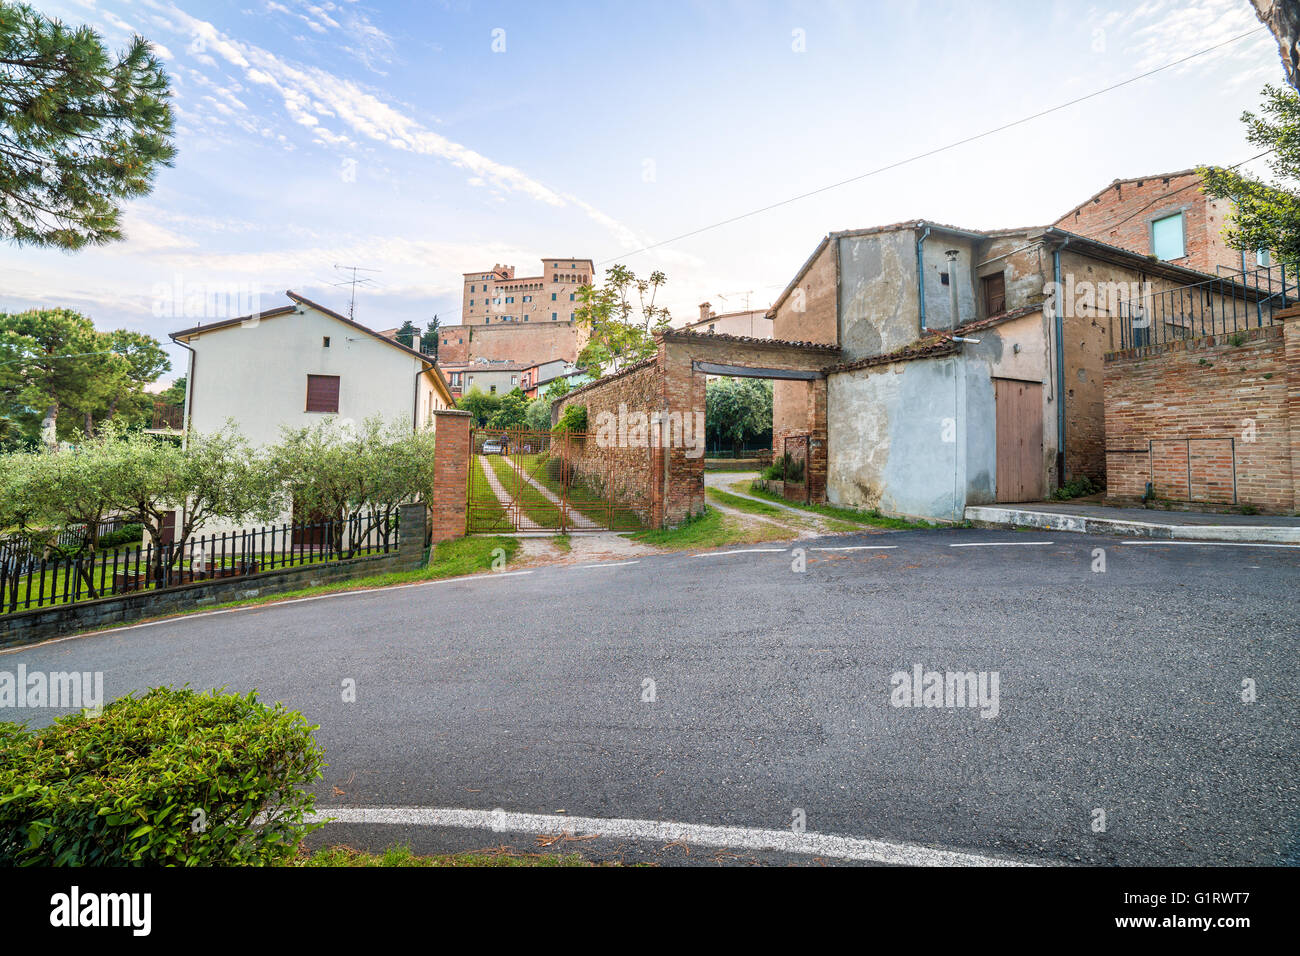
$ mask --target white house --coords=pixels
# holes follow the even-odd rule
[[[418,430],[433,427],[433,411],[455,405],[450,390],[433,359],[289,290],[290,303],[249,316],[223,320],[173,333],[171,339],[190,351],[184,419],[186,431],[211,432],[233,419],[252,445],[268,445],[280,439],[282,427],[299,428],[313,424],[328,414],[357,422],[378,415],[386,421],[405,420]]]
[[[434,359],[289,290],[290,304],[242,317],[218,321],[173,333],[170,338],[190,352],[184,420],[185,434],[217,431],[231,419],[252,445],[265,447],[282,439],[282,429],[307,427],[329,416],[358,423],[377,415],[386,422],[405,421],[418,431],[435,427],[434,411],[455,406],[451,392]],[[245,525],[217,522],[202,528],[206,535],[235,529]]]

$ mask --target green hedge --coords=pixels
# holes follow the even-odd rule
[[[99,549],[109,549],[128,544],[135,545],[142,543],[144,531],[143,526],[138,523],[129,523],[116,530],[101,536],[98,542]]]
[[[304,835],[321,825],[303,822],[316,798],[300,789],[321,776],[323,754],[303,716],[278,704],[270,708],[257,701],[256,691],[245,696],[159,688],[108,704],[98,717],[86,711],[32,732],[19,725],[0,723],[0,865],[257,865],[281,863],[293,858]]]

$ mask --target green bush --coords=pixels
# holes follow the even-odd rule
[[[773,463],[762,471],[762,479],[769,480],[789,481],[796,484],[804,481],[804,462],[794,459],[788,452],[773,460]]]
[[[262,865],[289,861],[305,835],[320,826],[302,820],[313,808],[315,796],[298,789],[321,776],[323,754],[303,716],[278,704],[267,708],[253,692],[246,696],[158,688],[108,704],[98,717],[86,711],[32,732],[19,725],[0,723],[0,865]]]
[[[585,405],[569,405],[564,408],[553,431],[565,431],[583,433],[587,431],[588,424],[587,409]]]
[[[1053,492],[1052,497],[1057,500],[1065,500],[1092,495],[1104,490],[1104,485],[1099,481],[1087,476],[1081,476],[1070,480]]]
[[[128,523],[118,529],[100,537],[98,545],[99,549],[109,549],[119,547],[123,545],[136,545],[142,543],[143,535],[143,526],[138,523]]]

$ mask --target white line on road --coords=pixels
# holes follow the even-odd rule
[[[839,859],[897,865],[926,866],[1027,866],[1033,864],[1006,859],[938,849],[919,845],[783,830],[691,824],[635,819],[575,817],[465,809],[376,807],[372,808],[324,808],[311,817],[311,822],[330,822],[350,824],[380,824],[454,827],[531,834],[583,834],[611,838],[753,850],[772,850]]]
[[[889,545],[867,545],[863,546],[825,547],[812,548],[813,551],[844,551],[867,550],[874,550],[895,549],[899,546]]]
[[[1192,546],[1215,547],[1238,547],[1300,549],[1300,545],[1294,544],[1240,542],[1164,540],[1124,540],[1119,543],[1126,545],[1149,546]]]
[[[720,552],[710,552],[690,555],[691,558],[712,557],[758,553],[783,553],[789,549],[781,548],[773,548],[771,549],[745,549]]]
[[[601,568],[608,568],[632,565],[640,563],[639,559],[630,561],[616,562],[606,562],[577,566],[570,566],[567,570],[575,570]]]
[[[949,548],[986,547],[1017,546],[1043,546],[1055,544],[1051,541],[1017,541],[1013,542],[982,542],[970,543],[950,544]]]

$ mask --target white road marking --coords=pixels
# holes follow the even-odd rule
[[[721,552],[712,552],[689,555],[691,558],[712,557],[758,553],[783,553],[789,549],[781,548],[773,548],[771,549],[746,549]]]
[[[611,838],[753,850],[771,850],[848,860],[912,866],[1033,866],[1027,862],[940,849],[920,845],[784,830],[692,824],[634,819],[577,817],[479,810],[409,807],[323,808],[310,818],[311,822],[406,825],[453,827],[531,834],[585,834]]]
[[[577,566],[570,566],[567,570],[575,570],[601,568],[608,568],[632,565],[640,563],[639,560],[635,560],[618,562],[606,562]]]
[[[1051,541],[1015,541],[1011,542],[986,542],[968,543],[950,544],[949,548],[986,547],[1017,546],[1043,546],[1055,544]]]
[[[867,545],[865,546],[824,547],[812,548],[809,550],[818,551],[844,551],[867,550],[874,550],[895,549],[900,546],[886,545]]]
[[[128,631],[166,624],[203,618],[337,598],[343,598],[418,587],[486,580],[532,574],[532,569],[510,572],[493,572],[398,585],[362,588],[296,599],[274,600],[252,605],[209,611],[175,615],[152,621],[55,638],[37,643],[0,650],[0,655],[26,651],[61,642],[104,635],[114,635]]]
[[[1218,547],[1242,547],[1265,548],[1300,549],[1300,545],[1294,544],[1235,542],[1205,541],[1164,540],[1124,540],[1119,543],[1126,545],[1151,546],[1195,546]]]

